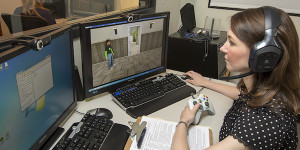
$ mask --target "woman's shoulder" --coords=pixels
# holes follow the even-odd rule
[[[240,116],[245,116],[250,122],[254,121],[258,121],[262,122],[261,119],[263,119],[265,123],[270,122],[275,123],[281,126],[295,126],[296,120],[297,122],[297,117],[293,115],[293,113],[287,111],[286,107],[280,98],[278,97],[271,99],[268,103],[261,106],[251,107],[248,103],[252,98],[248,95],[241,95],[239,99],[235,102],[234,106],[240,108],[236,110],[239,111]]]
[[[261,121],[262,118],[264,123],[264,124],[271,123],[282,129],[287,130],[287,129],[297,130],[296,127],[296,125],[297,117],[293,115],[293,113],[287,111],[286,107],[280,99],[280,98],[276,97],[278,98],[273,98],[270,102],[262,106],[251,108],[248,110],[248,114],[256,121]]]

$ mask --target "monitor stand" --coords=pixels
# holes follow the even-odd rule
[[[54,132],[43,145],[41,148],[43,150],[49,150],[51,147],[55,142],[64,131],[65,130],[64,128],[58,127]]]

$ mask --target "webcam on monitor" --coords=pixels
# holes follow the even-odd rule
[[[127,22],[132,22],[140,19],[140,15],[136,14],[128,13],[129,14],[125,14],[121,15],[121,17],[127,19]]]

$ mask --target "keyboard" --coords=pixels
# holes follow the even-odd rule
[[[115,123],[111,120],[104,117],[97,116],[86,113],[79,123],[74,123],[54,147],[53,150],[106,150],[110,149],[117,150],[123,150],[129,136],[129,134],[127,131],[130,129],[127,126]]]
[[[172,104],[185,98],[190,96],[192,93],[196,93],[195,89],[189,86],[182,80],[174,74],[170,73],[164,76],[160,76],[144,80],[131,84],[125,86],[118,89],[112,93],[113,100],[124,110],[125,110],[127,114],[134,118],[141,116],[150,114],[154,112]]]

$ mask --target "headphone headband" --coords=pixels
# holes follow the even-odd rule
[[[278,28],[281,24],[281,20],[277,18],[281,18],[280,17],[279,11],[275,8],[270,6],[265,6],[263,7],[262,8],[264,13],[265,19],[265,30],[269,29]]]

